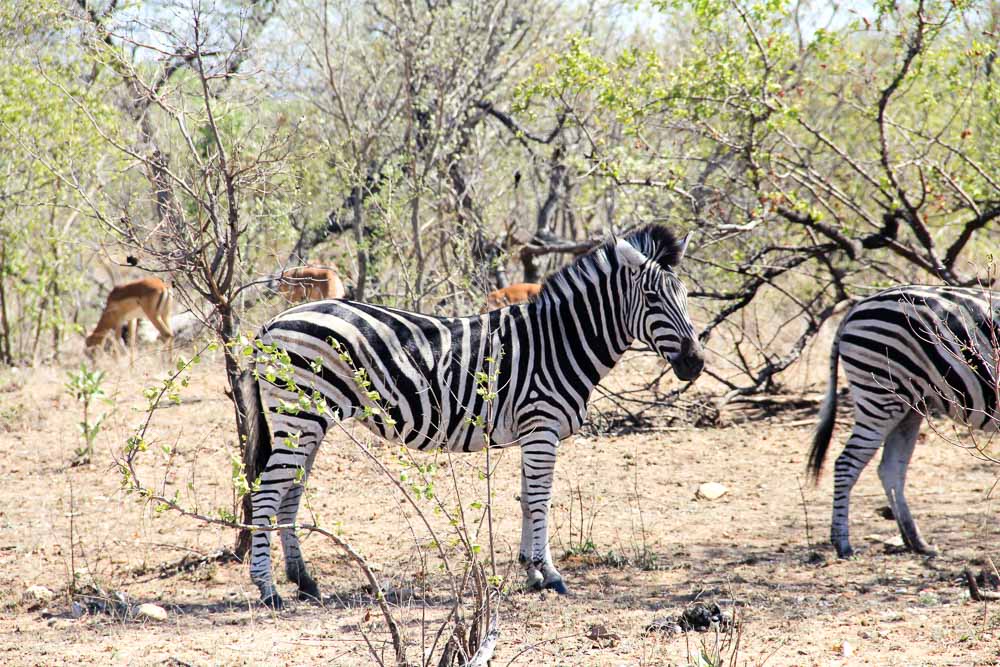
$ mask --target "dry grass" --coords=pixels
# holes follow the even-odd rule
[[[532,593],[514,593],[505,602],[495,665],[687,665],[707,636],[644,636],[643,630],[655,617],[677,614],[694,599],[734,600],[742,621],[738,665],[890,665],[1000,664],[1000,617],[993,606],[970,602],[960,580],[964,565],[996,553],[996,509],[988,499],[997,469],[927,435],[919,448],[910,476],[911,502],[928,535],[944,552],[934,561],[888,551],[878,539],[893,538],[897,529],[875,512],[884,502],[873,464],[855,491],[853,538],[861,557],[840,563],[826,546],[830,480],[804,490],[813,543],[807,543],[800,485],[810,433],[809,408],[764,419],[756,412],[727,413],[719,429],[672,428],[613,436],[592,435],[565,442],[557,468],[553,553],[575,553],[559,563],[571,591],[569,597]],[[244,567],[222,563],[160,575],[158,566],[231,545],[233,534],[142,507],[122,494],[110,459],[144,413],[140,391],[165,370],[149,357],[134,371],[107,361],[114,406],[91,466],[70,468],[80,407],[62,389],[66,369],[51,368],[0,374],[0,662],[7,664],[370,664],[361,632],[381,642],[385,635],[359,575],[336,549],[317,536],[305,539],[305,552],[327,598],[324,608],[299,602],[279,615],[260,608]],[[423,529],[378,472],[343,435],[334,433],[323,446],[310,487],[310,510],[327,526],[335,525],[374,563],[396,592],[397,613],[411,642],[419,643],[421,616],[441,617],[445,592]],[[152,436],[177,448],[177,458],[166,478],[165,458],[150,451],[148,473],[203,509],[232,506],[228,454],[236,447],[231,406],[224,394],[220,360],[207,360],[196,372],[183,404],[161,412]],[[105,615],[72,618],[66,594],[73,562],[80,578],[169,609],[167,623],[115,620]],[[495,480],[498,549],[502,571],[521,579],[515,560],[520,525],[517,452],[503,453]],[[439,457],[442,476],[455,467],[465,505],[482,496],[477,473],[483,457]],[[613,388],[652,371],[649,358],[631,357],[609,380]],[[47,608],[30,609],[20,596],[37,583],[61,594]],[[694,490],[704,481],[723,482],[731,491],[715,503],[696,500]],[[580,554],[580,498],[594,549]],[[387,465],[396,465],[396,449],[375,445]],[[587,637],[596,622],[615,638]],[[436,486],[447,504],[459,502],[442,482]],[[804,371],[810,381],[822,380],[826,372]],[[821,345],[813,362],[827,366]],[[844,640],[854,651],[843,658]],[[418,595],[427,590],[427,609]]]

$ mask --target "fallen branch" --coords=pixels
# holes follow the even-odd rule
[[[464,667],[485,667],[492,658],[500,632],[498,624],[498,616],[494,615],[491,620],[489,627],[484,637],[482,642],[476,652]]]

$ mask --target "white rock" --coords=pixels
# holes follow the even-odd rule
[[[166,621],[168,616],[167,611],[161,607],[157,605],[149,603],[145,603],[140,605],[136,611],[136,615],[139,617],[143,617],[158,621]]]
[[[898,534],[890,535],[869,534],[865,536],[865,540],[883,544],[890,547],[902,547],[904,544],[902,537]]]
[[[841,643],[840,650],[841,657],[845,658],[849,658],[853,655],[854,649],[852,645],[847,641],[845,640]]]
[[[33,607],[39,606],[47,603],[53,599],[55,594],[49,589],[40,585],[33,585],[24,591],[22,598],[23,602]]]
[[[720,498],[728,492],[728,489],[722,484],[714,482],[707,482],[699,485],[696,495],[700,498],[711,501]]]

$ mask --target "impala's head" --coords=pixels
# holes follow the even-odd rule
[[[682,380],[694,380],[704,368],[704,354],[688,312],[687,290],[674,271],[686,252],[689,235],[679,242],[667,228],[657,225],[646,225],[616,242],[615,251],[620,261],[632,273],[632,285],[635,308],[631,314],[632,332],[635,337],[648,345],[670,363],[677,377]]]
[[[85,355],[88,359],[93,360],[97,350],[104,341],[104,335],[98,336],[97,332],[95,332],[85,337],[85,346],[84,351]]]

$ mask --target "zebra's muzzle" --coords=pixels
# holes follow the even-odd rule
[[[696,379],[701,373],[704,368],[705,363],[703,350],[699,343],[693,338],[687,338],[682,341],[680,352],[669,360],[677,378],[683,381],[690,381]]]

